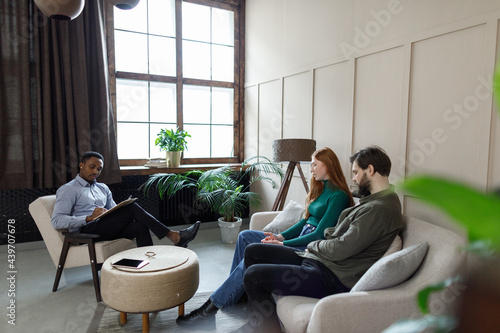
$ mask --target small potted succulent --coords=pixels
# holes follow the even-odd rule
[[[160,151],[166,151],[166,161],[167,167],[177,167],[180,165],[181,153],[185,150],[187,150],[187,143],[186,138],[191,136],[185,130],[181,130],[177,127],[176,129],[162,129],[155,140],[155,145],[160,147]]]

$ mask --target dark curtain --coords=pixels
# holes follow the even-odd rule
[[[109,183],[121,182],[116,145],[114,121],[110,98],[105,29],[104,4],[99,0],[87,0],[82,14],[73,21],[55,21],[46,17],[37,9],[32,0],[0,0],[0,38],[1,52],[0,75],[0,189],[55,188],[74,178],[77,173],[80,157],[85,151],[94,150],[103,154],[105,164],[99,181]]]

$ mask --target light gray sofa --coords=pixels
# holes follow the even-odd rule
[[[420,316],[416,300],[416,296],[419,291],[428,285],[465,272],[466,254],[463,250],[465,239],[453,232],[420,220],[410,217],[405,217],[405,226],[400,236],[403,242],[403,250],[412,245],[426,242],[429,246],[426,255],[416,273],[403,283],[386,289],[336,294],[320,299],[296,296],[286,296],[277,298],[277,311],[284,331],[289,333],[320,332],[334,332],[338,333],[351,332],[367,333],[372,332],[380,332],[399,319]],[[433,294],[430,301],[431,313],[436,314],[451,313],[457,305],[457,299],[463,291],[464,287],[459,282],[440,293]],[[249,228],[253,230],[260,230],[271,221],[280,212],[260,212],[252,215]]]

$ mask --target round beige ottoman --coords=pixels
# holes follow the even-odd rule
[[[179,315],[184,315],[184,303],[194,295],[199,285],[199,265],[197,255],[192,251],[185,248],[170,246],[150,246],[126,250],[110,257],[103,263],[101,274],[101,290],[103,301],[110,307],[121,312],[120,317],[121,324],[125,324],[127,320],[127,313],[143,313],[143,332],[149,332],[149,313],[168,309],[179,306]],[[115,267],[110,264],[123,258],[149,260],[149,264],[139,269]]]

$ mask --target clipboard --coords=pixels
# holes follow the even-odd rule
[[[129,198],[121,202],[115,206],[103,213],[99,215],[90,221],[94,221],[108,214],[137,200],[139,198],[133,198],[129,197]]]

